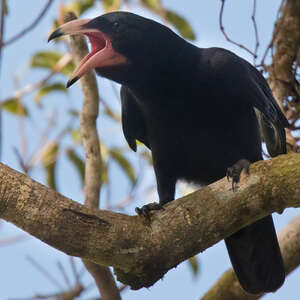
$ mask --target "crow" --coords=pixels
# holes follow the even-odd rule
[[[151,210],[162,208],[164,204],[174,200],[175,187],[177,180],[181,179],[201,185],[207,185],[226,176],[231,177],[234,190],[239,180],[241,171],[248,168],[250,163],[262,160],[262,135],[270,155],[274,156],[286,153],[285,127],[290,127],[288,122],[274,98],[266,81],[259,71],[246,61],[233,53],[222,48],[199,48],[183,39],[165,25],[129,12],[113,12],[91,19],[71,21],[61,26],[49,36],[49,41],[63,35],[84,34],[91,42],[91,51],[79,64],[67,84],[67,88],[89,71],[95,69],[97,74],[121,84],[122,127],[126,139],[131,149],[137,151],[136,139],[151,149],[159,197],[159,204],[151,203],[135,210],[149,218]],[[253,293],[275,292],[285,281],[285,270],[271,214],[242,229],[225,239],[226,244],[233,267],[242,287],[248,292]]]

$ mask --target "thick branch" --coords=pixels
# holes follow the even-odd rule
[[[127,284],[136,289],[146,286],[150,286],[158,280],[170,269],[189,257],[202,251],[250,223],[273,212],[281,212],[287,207],[300,207],[300,154],[290,154],[280,156],[271,160],[258,162],[251,167],[251,175],[243,179],[238,192],[232,192],[226,179],[221,180],[185,197],[166,205],[166,209],[154,213],[150,223],[141,216],[128,216],[108,211],[94,211],[60,195],[56,192],[5,166],[0,164],[0,217],[16,225],[52,246],[70,255],[83,257],[101,265],[113,266],[120,281]]]
[[[277,99],[282,108],[283,102],[288,103],[288,98],[298,93],[298,85],[295,78],[295,71],[293,67],[297,61],[300,45],[300,2],[296,0],[287,0],[281,9],[281,16],[276,22],[272,40],[273,41],[274,53],[272,64],[266,69],[269,73],[268,82],[276,99]],[[293,151],[297,151],[298,147],[296,144],[296,139],[292,136],[289,130],[287,132],[287,138],[288,150]],[[287,119],[299,119],[299,112],[292,105],[291,107],[287,106],[288,110],[286,113]]]
[[[86,159],[85,164],[85,179],[84,186],[85,200],[84,202],[87,207],[95,209],[99,209],[101,182],[101,152],[96,123],[99,109],[99,99],[98,88],[95,76],[93,73],[89,73],[81,78],[80,82],[83,92],[83,107],[80,116],[80,130],[82,141],[84,147]],[[113,277],[109,268],[94,263],[87,260],[83,259],[83,263],[95,280],[97,286],[103,300],[121,300],[120,294]],[[76,65],[88,54],[88,48],[84,37],[80,36],[70,36],[70,46],[72,51],[72,55]],[[76,19],[76,16],[72,13],[70,13],[65,16],[65,22],[66,22]]]

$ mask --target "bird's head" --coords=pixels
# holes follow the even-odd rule
[[[161,24],[152,20],[127,12],[113,12],[92,19],[78,20],[71,21],[62,25],[50,35],[48,41],[63,35],[75,35],[82,34],[88,37],[91,45],[91,51],[78,65],[67,84],[68,87],[78,80],[82,76],[89,71],[95,69],[98,74],[121,83],[125,83],[130,80],[135,80],[154,69],[158,66],[167,65],[172,55],[169,55],[170,49],[179,49],[176,45],[181,38],[168,28]],[[155,70],[159,74],[160,70]],[[163,60],[164,64],[160,64]]]

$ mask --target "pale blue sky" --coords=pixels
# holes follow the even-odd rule
[[[26,241],[13,246],[9,246],[0,248],[0,283],[0,299],[26,298],[38,293],[46,294],[57,289],[45,278],[39,274],[25,258],[28,254],[32,256],[52,274],[57,273],[56,259],[60,259],[67,267],[67,256],[35,239],[31,238]],[[222,241],[199,255],[201,271],[199,278],[194,279],[187,265],[183,263],[175,269],[168,272],[163,281],[157,282],[152,288],[124,292],[123,299],[129,300],[140,299],[199,299],[223,272],[230,267],[229,259]],[[53,49],[53,44],[47,44],[46,39],[53,19],[55,18],[59,1],[56,1],[38,27],[14,44],[4,49],[4,54],[0,74],[1,83],[0,100],[12,95],[15,87],[11,77],[17,72],[25,72],[21,85],[27,84],[39,79],[44,73],[40,71],[32,72],[27,71],[27,64],[30,57],[33,53],[40,50]],[[217,46],[229,49],[251,61],[251,57],[243,50],[226,42],[219,29],[218,20],[218,14],[220,7],[220,0],[200,1],[194,1],[164,0],[165,6],[178,11],[190,21],[197,35],[196,44],[202,47]],[[252,1],[231,0],[226,2],[227,6],[224,17],[224,24],[227,31],[234,40],[253,48],[254,42],[253,29],[250,22],[250,13]],[[6,39],[24,28],[39,12],[46,2],[30,0],[25,1],[15,0],[8,1],[10,11],[6,26]],[[259,29],[261,47],[259,53],[263,53],[265,47],[269,42],[277,9],[281,1],[277,0],[271,2],[259,0],[257,10],[257,22]],[[16,118],[6,113],[4,115],[3,162],[14,168],[19,169],[12,147],[19,147],[18,130],[19,123]],[[59,111],[73,104],[79,109],[81,105],[81,95],[78,87],[73,87],[67,96],[56,95],[47,100],[47,108],[49,112],[56,108],[60,124],[65,124],[69,119]],[[63,161],[63,169],[59,171],[60,179],[64,182],[60,186],[60,190],[63,194],[76,200],[81,200],[82,196],[77,176],[73,174],[73,170]],[[268,295],[263,299],[297,299],[300,271],[295,271],[287,280],[284,286],[275,295]],[[105,135],[109,144],[124,139],[120,127],[116,125],[110,126],[104,122],[99,125],[100,134]],[[41,118],[47,117],[47,112],[42,116],[37,109],[33,108],[32,122],[24,128],[28,134],[35,132],[43,122]],[[281,215],[275,215],[275,221],[278,229],[282,228],[298,211],[294,209],[289,209]],[[11,236],[18,232],[13,225],[5,223],[0,232],[0,238]],[[101,80],[101,93],[111,95],[109,90],[110,85],[107,80]],[[39,170],[33,173],[33,177],[40,182],[45,182],[43,172]],[[29,149],[36,143],[35,134],[30,134]],[[32,104],[32,94],[23,99],[28,106]],[[102,13],[100,9],[89,12],[89,16],[96,16]],[[153,174],[151,170],[146,174],[150,181],[154,179]],[[86,273],[84,277],[87,284],[92,281]],[[146,14],[142,9],[135,9],[135,13]],[[96,289],[91,289],[89,296],[96,295]],[[120,192],[114,192],[114,196],[117,200]],[[58,280],[63,282],[59,273]],[[127,187],[121,187],[124,193]],[[88,299],[86,295],[79,299]],[[133,214],[133,206],[129,212]],[[140,194],[141,205],[143,201]]]

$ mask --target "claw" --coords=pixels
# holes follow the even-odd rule
[[[245,170],[248,175],[249,173],[249,169],[250,163],[249,161],[245,159],[242,159],[237,162],[231,167],[228,168],[226,174],[228,182],[229,181],[231,177],[232,181],[232,190],[235,191],[239,188],[238,184],[240,181],[240,177],[243,170]]]
[[[135,212],[139,215],[143,215],[146,219],[150,219],[150,211],[155,210],[162,210],[164,209],[162,205],[158,203],[150,203],[140,207],[142,208],[137,207],[135,208]]]

